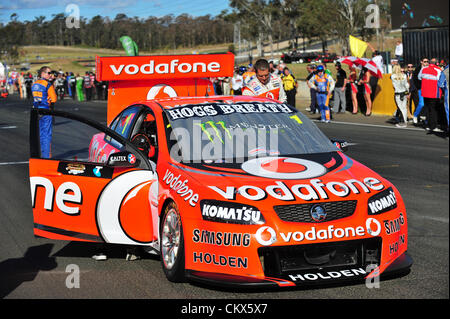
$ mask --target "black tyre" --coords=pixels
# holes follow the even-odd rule
[[[180,214],[176,205],[172,201],[166,208],[161,219],[160,228],[160,240],[161,262],[163,270],[168,280],[172,282],[183,282],[185,279],[185,259],[184,242],[183,231]]]

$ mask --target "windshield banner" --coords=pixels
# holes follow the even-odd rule
[[[220,115],[224,115],[234,113],[241,113],[245,114],[256,113],[290,113],[295,111],[287,104],[269,103],[237,103],[235,104],[216,104],[194,105],[184,105],[166,110],[166,112],[169,116],[170,120],[184,119],[194,117],[199,117]]]

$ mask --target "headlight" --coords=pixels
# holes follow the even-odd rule
[[[255,224],[264,224],[265,220],[260,210],[253,206],[242,204],[222,201],[212,200],[201,200],[200,205],[203,220],[225,223],[242,224],[250,225]]]
[[[368,215],[377,215],[391,210],[397,208],[397,200],[394,192],[391,186],[389,188],[381,192],[370,197],[368,201]]]

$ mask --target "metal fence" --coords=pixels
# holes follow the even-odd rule
[[[443,59],[444,58],[448,58],[449,54],[449,38],[448,27],[435,27],[431,28],[409,29],[402,29],[402,38],[404,53],[404,63],[412,63],[417,65],[422,57]]]

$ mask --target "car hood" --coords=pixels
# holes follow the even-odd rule
[[[215,163],[180,164],[170,164],[175,168],[179,169],[189,176],[189,180],[196,184],[195,188],[199,190],[200,199],[212,199],[226,201],[233,201],[258,206],[262,211],[265,205],[279,205],[335,201],[356,200],[369,197],[393,185],[378,175],[377,173],[340,152],[327,153],[289,157],[268,157],[251,159],[239,164]]]

